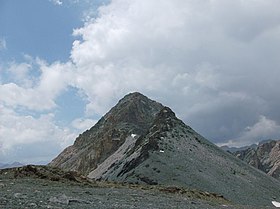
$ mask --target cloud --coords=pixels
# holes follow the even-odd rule
[[[56,107],[55,100],[67,87],[71,83],[71,79],[74,77],[71,63],[64,63],[64,64],[57,62],[50,65],[41,60],[37,60],[38,70],[36,71],[40,73],[39,77],[34,77],[34,72],[32,76],[30,72],[34,65],[26,63],[19,63],[21,64],[12,63],[7,70],[9,81],[0,85],[0,93],[1,95],[0,102],[2,102],[6,105],[16,108],[17,107],[23,107],[32,110],[36,111],[40,111],[49,110]]]
[[[29,63],[18,63],[12,62],[6,70],[7,77],[6,80],[11,80],[14,82],[26,87],[30,87],[33,85],[33,81],[30,75],[30,71],[32,70],[32,65]]]
[[[246,127],[239,137],[235,139],[230,140],[226,143],[222,143],[222,145],[233,146],[235,147],[246,146],[256,143],[256,144],[260,141],[268,139],[278,139],[278,138],[280,134],[280,126],[277,122],[267,118],[264,116],[260,116],[258,121],[252,126]]]
[[[53,158],[64,148],[72,143],[78,134],[74,128],[60,125],[55,116],[54,111],[57,106],[56,100],[69,86],[73,77],[74,71],[71,63],[57,63],[48,64],[40,59],[34,60],[32,58],[30,62],[18,63],[10,63],[7,68],[2,67],[1,71],[5,76],[0,84],[0,156],[1,162],[8,162],[17,161],[29,163],[35,163],[41,161],[49,161]],[[80,127],[85,127],[85,123],[81,123]]]
[[[97,121],[96,120],[88,119],[80,118],[78,118],[72,121],[72,126],[77,129],[81,132],[83,132],[89,129],[96,124]]]
[[[57,125],[55,123],[53,114],[42,114],[37,118],[33,116],[29,115],[25,115],[19,114],[12,109],[7,107],[0,103],[0,156],[2,162],[10,162],[15,160],[19,160],[22,162],[35,162],[34,159],[46,160],[50,160],[60,151],[66,146],[72,143],[77,134],[68,128],[64,127],[60,127]],[[38,150],[45,150],[41,154]],[[38,148],[36,151],[36,145]],[[21,154],[17,153],[20,152]]]
[[[48,0],[50,1],[55,5],[61,6],[63,3],[61,0]]]
[[[0,38],[0,51],[7,49],[7,47],[6,40],[4,38]]]

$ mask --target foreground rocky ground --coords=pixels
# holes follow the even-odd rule
[[[58,169],[44,166],[26,166],[19,168],[0,170],[0,208],[51,208],[55,209],[64,208],[96,208],[100,209],[105,208],[118,208],[122,209],[127,208],[141,208],[145,209],[150,208],[178,208],[201,209],[228,208],[233,209],[244,208],[258,208],[255,207],[235,205],[222,197],[222,196],[205,192],[185,189],[174,187],[151,186],[126,184],[119,184],[104,182],[93,182],[74,172],[64,172]],[[268,208],[275,208],[273,207],[265,207]]]

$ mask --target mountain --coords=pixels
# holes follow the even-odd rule
[[[254,144],[246,146],[240,147],[230,147],[226,145],[219,147],[222,149],[231,153],[235,153],[234,152],[246,150],[250,148],[255,149],[259,146],[258,145],[264,144],[269,142],[273,140],[269,139],[268,140],[264,140],[257,143],[259,144]]]
[[[8,164],[2,163],[0,163],[0,169],[12,168],[19,167],[23,166],[24,164],[18,162],[14,162],[10,164],[6,163]]]
[[[130,93],[122,99],[93,127],[79,136],[73,145],[67,148],[48,165],[59,167],[68,170],[80,171],[91,179],[140,184],[176,186],[200,190],[223,195],[227,199],[237,203],[255,205],[270,205],[273,199],[280,200],[280,183],[262,172],[250,166],[208,141],[179,119],[171,109],[156,102],[139,93]]]
[[[231,147],[224,145],[226,146],[223,146],[219,147],[225,151],[227,151],[231,153],[235,153],[234,152],[246,150],[246,149],[251,148],[255,149],[258,145],[257,144],[253,144],[249,146],[239,147]]]
[[[236,157],[257,168],[261,170],[271,176],[277,179],[280,179],[280,141],[270,140],[266,141],[264,141],[260,143],[259,144],[256,148],[247,148],[249,149],[233,152],[233,153]]]
[[[67,148],[56,158],[48,165],[59,167],[68,170],[76,170],[84,174],[87,174],[94,169],[108,157],[116,151],[125,142],[126,138],[132,134],[142,135],[145,134],[153,122],[156,115],[163,107],[160,103],[151,100],[139,93],[130,93],[118,102],[118,104],[114,107],[103,117],[91,129],[86,131],[78,137],[73,145]]]

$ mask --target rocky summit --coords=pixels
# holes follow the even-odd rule
[[[270,206],[272,200],[280,201],[280,183],[275,179],[252,167],[214,145],[196,132],[177,117],[171,109],[156,102],[139,93],[131,93],[126,96],[90,129],[79,136],[73,145],[67,148],[56,158],[49,165],[65,169],[78,171],[92,179],[114,182],[155,185],[176,186],[204,191],[221,195],[228,200],[239,204],[261,206]]]
[[[271,176],[279,180],[280,178],[280,141],[272,140],[263,143],[261,143],[256,147],[251,147],[244,150],[233,152],[233,155],[251,165],[261,170]]]
[[[62,168],[68,170],[76,170],[85,175],[95,169],[101,163],[120,148],[131,134],[144,135],[152,124],[157,114],[163,107],[160,103],[151,100],[139,93],[132,93],[127,95],[119,101],[117,105],[114,107],[97,122],[91,129],[86,131],[78,137],[73,145],[67,148],[56,158],[48,165]]]

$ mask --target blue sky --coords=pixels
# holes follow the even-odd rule
[[[23,55],[27,54],[34,57],[44,57],[45,60],[49,62],[53,62],[57,60],[67,60],[72,46],[73,38],[72,33],[73,29],[82,26],[81,13],[82,11],[75,5],[63,5],[59,6],[55,5],[50,1],[44,0],[34,0],[22,1],[14,0],[8,1],[2,0],[0,3],[0,21],[1,29],[0,36],[6,40],[7,46],[7,50],[1,53],[3,61],[17,60],[23,60]]]
[[[71,145],[79,134],[89,128],[121,98],[126,94],[133,91],[139,91],[151,98],[171,107],[181,119],[211,141],[219,145],[240,146],[251,144],[268,138],[278,139],[280,134],[280,115],[279,111],[280,99],[278,89],[280,74],[279,68],[280,44],[280,15],[278,9],[280,4],[278,0],[257,1],[253,0],[204,1],[190,0],[110,0],[30,0],[26,1],[12,0],[0,0],[0,162],[20,161],[26,163],[31,163],[51,160],[65,147]]]

